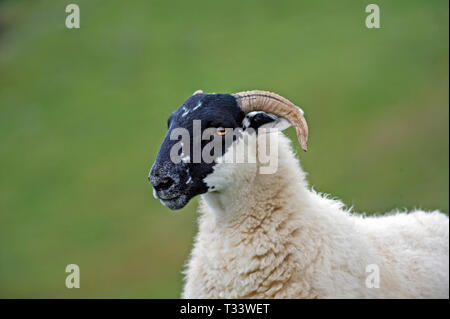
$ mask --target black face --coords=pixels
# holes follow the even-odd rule
[[[190,97],[168,118],[168,131],[149,174],[149,180],[153,186],[155,197],[159,198],[164,205],[171,209],[182,209],[194,196],[208,192],[208,187],[204,181],[205,177],[213,172],[215,161],[206,161],[202,156],[194,157],[199,148],[194,148],[194,140],[198,143],[201,153],[207,150],[213,140],[223,145],[215,153],[213,157],[223,156],[229,145],[238,137],[231,130],[235,133],[250,127],[256,129],[260,126],[276,120],[276,116],[262,112],[244,115],[233,96],[228,94],[206,94],[200,93]],[[178,132],[180,128],[184,129],[189,133],[189,137],[185,144],[189,144],[189,152],[185,151],[187,147],[177,148],[175,144],[180,145],[180,140],[175,133],[171,140],[171,134]],[[211,132],[211,140],[202,140],[200,135],[206,132]],[[173,160],[174,149],[177,155],[184,160],[178,162]],[[201,129],[195,128],[194,120],[200,120],[197,124]]]
[[[155,193],[165,206],[171,209],[179,209],[185,206],[193,196],[207,192],[208,188],[203,179],[213,171],[214,162],[205,162],[202,157],[198,156],[194,163],[193,153],[199,148],[194,149],[194,139],[201,140],[194,130],[194,120],[200,120],[200,131],[211,130],[221,132],[219,128],[236,128],[241,126],[244,115],[237,105],[235,98],[228,94],[201,94],[190,96],[168,119],[168,130],[149,175],[149,180],[153,185]],[[179,139],[170,140],[171,133],[178,128],[184,128],[190,133],[189,152],[181,148],[179,155],[189,158],[175,164],[171,157],[171,151],[176,143],[180,143]],[[219,157],[226,151],[225,136],[223,136],[222,154],[215,154]],[[204,139],[200,144],[202,150],[209,141]]]

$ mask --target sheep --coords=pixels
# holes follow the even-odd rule
[[[199,228],[190,257],[186,265],[183,298],[449,298],[449,218],[439,211],[428,212],[418,211],[407,213],[394,212],[381,217],[367,217],[351,212],[339,201],[310,189],[303,171],[294,153],[289,140],[281,131],[291,125],[295,128],[302,149],[307,150],[308,128],[302,111],[288,100],[272,92],[254,91],[232,94],[207,94],[197,90],[168,120],[169,129],[149,174],[155,196],[170,209],[181,209],[195,196],[200,195]],[[175,164],[169,154],[177,142],[171,138],[173,130],[180,127],[193,134],[193,120],[201,120],[201,131],[211,130],[222,139],[223,148],[212,162],[181,161]],[[275,137],[277,151],[268,155],[270,162],[277,162],[277,169],[271,174],[261,174],[263,154],[261,146],[268,136]],[[182,157],[192,159],[185,153],[195,142],[195,138],[190,138],[177,153]],[[245,151],[253,161],[236,163],[236,156]],[[224,137],[230,134],[231,129],[240,132],[227,143]]]

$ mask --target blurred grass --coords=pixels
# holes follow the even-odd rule
[[[358,211],[370,214],[400,208],[449,209],[448,1],[376,1],[381,9],[381,30],[368,30],[364,24],[366,3],[361,1],[230,1],[226,3],[173,1],[71,1],[81,6],[81,27],[78,31],[65,29],[65,1],[15,1],[0,1],[0,177],[0,297],[101,297],[150,298],[179,297],[182,285],[181,268],[190,250],[195,232],[196,199],[180,212],[171,212],[153,198],[146,177],[165,133],[167,116],[199,87],[207,92],[232,92],[256,88],[276,91],[304,107],[310,127],[310,152],[299,155],[313,187],[317,190],[333,194]],[[75,263],[81,267],[81,289],[65,289],[65,265]]]

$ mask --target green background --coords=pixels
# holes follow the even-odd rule
[[[147,174],[165,134],[167,116],[195,90],[229,93],[252,89],[271,90],[289,98],[305,110],[310,129],[309,152],[305,153],[294,143],[311,185],[318,191],[332,194],[359,212],[370,214],[396,209],[437,209],[449,213],[449,186],[448,1],[234,1],[36,1],[0,0],[0,297],[101,297],[152,298],[179,297],[182,287],[182,268],[191,248],[196,229],[197,199],[180,211],[170,211],[153,198]],[[81,267],[81,289],[65,289],[65,266],[72,262]],[[381,7],[381,29],[365,28],[365,5],[374,2]],[[81,13],[81,29],[65,28],[65,6],[70,3],[79,4]],[[292,127],[286,133],[295,140]]]

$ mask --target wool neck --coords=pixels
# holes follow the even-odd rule
[[[256,163],[256,168],[251,169],[247,168],[244,172],[253,172],[250,174],[239,172],[230,178],[234,181],[229,186],[218,191],[209,192],[202,195],[203,205],[205,205],[214,217],[217,224],[229,226],[235,224],[240,224],[249,218],[258,220],[266,218],[271,212],[285,206],[286,202],[291,201],[294,197],[296,202],[300,204],[306,201],[309,195],[305,178],[305,174],[301,168],[296,157],[291,149],[290,140],[280,133],[278,157],[278,169],[272,174],[262,174],[258,172],[258,167],[261,163]]]

